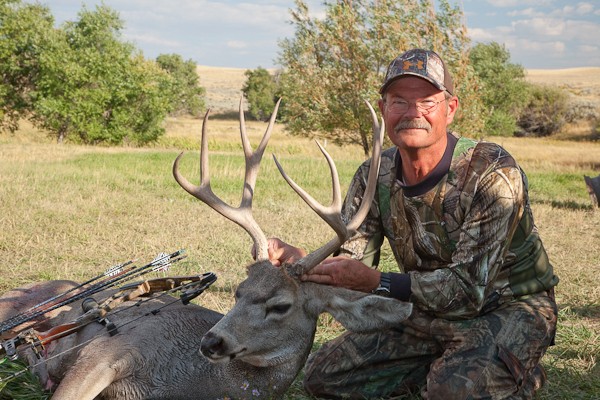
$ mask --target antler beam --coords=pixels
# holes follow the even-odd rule
[[[227,204],[213,193],[210,182],[208,155],[208,142],[206,128],[210,109],[206,113],[203,121],[200,158],[200,185],[196,186],[188,181],[179,171],[179,162],[184,152],[181,152],[175,161],[173,167],[173,174],[175,179],[183,189],[228,219],[234,222],[244,229],[252,238],[256,251],[257,260],[268,260],[268,246],[266,237],[252,215],[252,203],[258,171],[263,154],[271,135],[281,99],[277,102],[264,135],[257,149],[253,152],[249,142],[246,131],[242,97],[239,104],[240,126],[240,131],[245,158],[245,176],[242,197],[239,207],[233,207]]]

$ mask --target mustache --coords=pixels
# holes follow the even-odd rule
[[[430,124],[425,120],[404,120],[399,122],[395,125],[394,130],[394,134],[401,130],[406,129],[425,129],[429,133],[432,128]]]

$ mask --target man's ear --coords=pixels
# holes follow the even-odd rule
[[[457,96],[452,96],[447,102],[448,106],[447,107],[447,125],[451,124],[458,109],[459,105],[459,101]]]
[[[378,100],[378,105],[381,115],[385,115],[384,114],[385,103],[383,98],[382,98]]]
[[[412,312],[412,303],[404,302],[398,300],[336,287],[327,287],[327,290],[321,290],[318,296],[313,297],[313,299],[319,298],[320,308],[320,312],[328,312],[349,331],[360,333],[372,332],[378,330],[391,328],[396,326],[410,316]]]

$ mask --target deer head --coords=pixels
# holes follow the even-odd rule
[[[260,161],[272,131],[279,103],[276,106],[264,135],[257,149],[252,151],[246,133],[243,110],[240,101],[240,129],[246,163],[243,193],[239,207],[235,208],[224,203],[211,191],[208,164],[206,125],[208,113],[205,117],[202,130],[201,155],[201,186],[192,185],[178,170],[178,163],[183,153],[178,156],[173,167],[174,177],[185,190],[246,230],[252,238],[256,249],[257,261],[247,267],[248,276],[236,290],[234,307],[203,337],[200,351],[213,362],[241,361],[256,367],[294,368],[292,380],[308,356],[315,333],[318,316],[323,312],[328,312],[350,331],[367,332],[392,327],[407,318],[412,310],[412,304],[365,293],[300,281],[299,276],[317,265],[337,249],[355,233],[369,211],[374,196],[379,168],[382,140],[385,129],[382,120],[380,128],[373,108],[367,103],[372,115],[374,137],[370,171],[365,196],[358,212],[347,225],[341,218],[342,199],[338,175],[334,162],[323,147],[319,146],[330,167],[333,186],[333,202],[328,208],[320,204],[288,177],[276,159],[277,166],[288,183],[311,208],[332,227],[336,234],[329,242],[292,264],[275,267],[268,260],[266,237],[252,216],[252,198]]]

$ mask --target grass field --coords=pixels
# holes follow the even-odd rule
[[[51,279],[72,279],[81,281],[97,274],[113,264],[133,258],[150,261],[158,252],[185,248],[190,256],[173,270],[173,274],[214,271],[220,280],[198,300],[203,305],[225,313],[232,305],[232,290],[244,277],[243,266],[250,262],[250,240],[244,232],[184,192],[171,177],[171,165],[179,150],[172,146],[193,146],[198,140],[191,132],[200,130],[196,120],[173,120],[159,148],[142,149],[59,146],[48,142],[34,132],[24,132],[18,137],[0,136],[0,257],[0,291],[31,281]],[[560,316],[557,343],[544,358],[550,382],[540,395],[539,399],[596,398],[600,392],[600,372],[597,362],[600,352],[600,251],[600,210],[593,210],[583,180],[583,174],[595,176],[599,173],[600,144],[533,139],[504,138],[500,142],[518,158],[529,175],[534,213],[543,239],[561,281],[557,289]],[[268,236],[278,236],[291,243],[313,250],[324,242],[322,230],[329,230],[284,183],[267,154],[257,185],[254,209],[255,216]],[[330,197],[328,171],[314,144],[307,140],[287,137],[278,127],[267,151],[275,153],[292,176],[321,202],[328,202]],[[213,121],[211,127],[211,171],[215,191],[233,205],[239,201],[243,171],[236,121]],[[356,167],[362,160],[361,149],[328,147],[337,162],[343,185],[347,185]],[[317,345],[339,333],[339,325],[324,316],[317,334]],[[196,152],[185,155],[182,166],[186,176],[197,180],[198,162]],[[250,138],[256,146],[264,124],[249,123]],[[298,384],[290,389],[289,398],[304,398]],[[388,254],[384,268],[393,269],[393,263]]]
[[[167,135],[153,148],[100,148],[57,144],[26,125],[16,136],[0,133],[0,292],[33,281],[56,279],[84,280],[117,263],[131,259],[150,261],[157,253],[185,249],[189,257],[171,270],[173,275],[213,271],[220,279],[196,302],[224,313],[233,305],[233,288],[244,278],[244,266],[251,262],[250,241],[245,232],[183,191],[172,178],[171,164],[181,150],[187,150],[181,168],[190,180],[198,182],[198,159],[196,149],[199,141],[200,121],[180,118],[167,121]],[[593,209],[582,177],[600,175],[600,143],[545,139],[497,138],[517,159],[528,174],[533,211],[540,233],[560,281],[556,295],[560,310],[557,340],[543,360],[550,380],[537,399],[600,399],[600,237],[600,209]],[[293,192],[278,174],[269,153],[275,153],[288,173],[318,200],[327,204],[331,197],[328,169],[314,143],[305,139],[288,137],[278,125],[267,149],[256,188],[254,215],[267,236],[277,236],[293,244],[313,250],[328,240],[321,233],[331,231]],[[211,175],[214,191],[235,206],[239,203],[244,169],[237,121],[219,119],[210,122]],[[336,161],[344,190],[363,157],[361,149],[330,146],[329,150]],[[316,347],[340,333],[340,326],[324,315],[317,331]],[[233,107],[224,100],[234,96],[233,104],[240,100],[236,89],[229,88],[233,92],[208,94],[223,100],[216,109],[226,111]],[[251,142],[256,146],[265,127],[262,123],[248,122]],[[307,399],[297,382],[288,392],[287,399]],[[394,264],[389,252],[384,258],[383,268],[393,270]],[[242,71],[229,71],[231,80]]]

